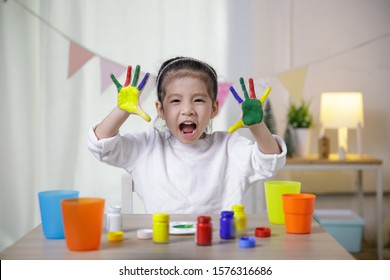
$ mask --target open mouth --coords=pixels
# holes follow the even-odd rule
[[[191,122],[184,122],[179,125],[180,130],[183,135],[189,135],[193,134],[196,129],[197,125],[195,123]]]

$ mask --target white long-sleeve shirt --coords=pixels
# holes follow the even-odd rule
[[[124,168],[133,178],[135,190],[143,201],[146,213],[162,212],[175,213],[210,214],[217,213],[223,210],[230,210],[232,205],[240,203],[243,195],[250,185],[258,181],[272,177],[285,164],[287,147],[279,136],[274,136],[282,150],[282,154],[273,154],[269,155],[261,153],[255,143],[237,133],[215,132],[197,141],[194,145],[183,144],[172,136],[168,131],[162,132],[154,128],[149,128],[147,131],[123,135],[117,135],[111,138],[97,140],[93,126],[88,132],[88,149],[101,161],[114,166]]]

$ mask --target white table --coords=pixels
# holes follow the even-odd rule
[[[143,240],[137,239],[137,230],[141,228],[152,228],[152,215],[146,214],[128,214],[123,216],[124,241],[115,242],[107,242],[107,233],[103,232],[101,245],[99,249],[94,251],[77,252],[68,250],[64,239],[52,240],[44,238],[41,225],[38,226],[18,241],[0,253],[0,260],[32,260],[36,259],[41,260],[91,259],[142,260],[158,260],[162,259],[175,260],[207,260],[211,259],[224,260],[346,260],[351,260],[355,258],[350,254],[328,233],[313,219],[312,224],[312,230],[310,234],[287,234],[283,225],[277,225],[269,223],[267,216],[258,214],[254,215],[248,215],[248,235],[254,235],[255,227],[271,227],[271,237],[265,238],[256,238],[256,248],[239,248],[237,239],[231,240],[222,240],[219,236],[219,215],[212,215],[213,231],[213,246],[196,246],[194,235],[171,235],[168,244],[156,244],[151,240]],[[170,215],[170,221],[196,221],[197,215]]]

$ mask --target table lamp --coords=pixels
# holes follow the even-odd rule
[[[364,123],[363,110],[363,102],[362,93],[358,92],[326,92],[321,94],[320,116],[320,120],[324,128],[338,129],[338,150],[340,159],[345,159],[345,156],[348,151],[348,129],[357,129],[357,144],[358,154],[362,155],[361,132]]]

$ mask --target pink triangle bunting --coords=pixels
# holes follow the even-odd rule
[[[222,83],[218,83],[218,90],[217,99],[219,103],[219,111],[221,110],[225,100],[230,90],[230,86],[233,84],[229,82],[224,82]]]
[[[76,72],[88,61],[92,58],[95,54],[91,52],[79,45],[71,41],[70,43],[69,50],[69,55],[68,74],[68,78],[69,78]]]
[[[101,57],[100,60],[100,66],[101,72],[100,70],[101,76],[101,93],[103,93],[112,83],[110,76],[112,74],[114,74],[117,79],[128,69],[124,66],[111,61]]]

